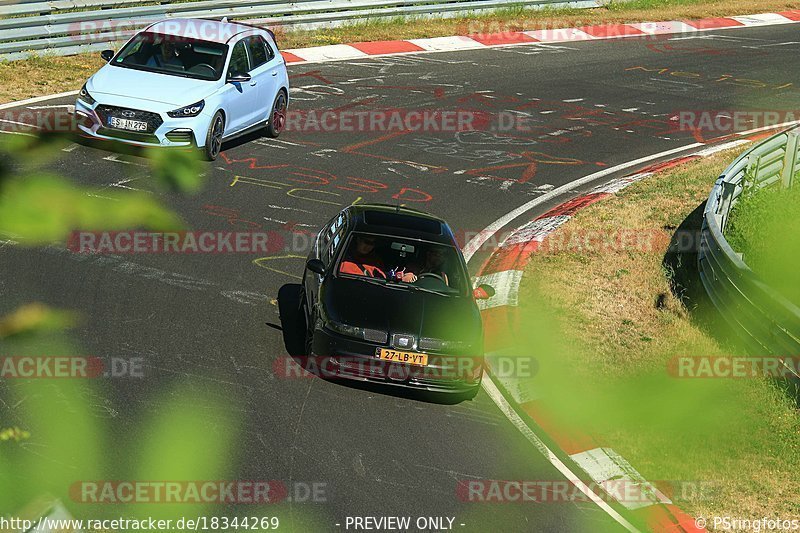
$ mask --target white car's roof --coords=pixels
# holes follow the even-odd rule
[[[146,31],[167,35],[190,38],[219,43],[226,43],[235,35],[246,32],[252,34],[263,34],[263,30],[254,27],[233,22],[223,22],[215,20],[192,18],[174,18],[157,22],[148,27]]]

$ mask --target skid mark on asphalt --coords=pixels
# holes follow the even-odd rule
[[[292,440],[290,447],[289,468],[288,480],[291,487],[294,480],[293,476],[295,459],[295,452],[300,449],[297,445],[300,428],[304,412],[310,396],[311,390],[314,384],[315,380],[310,380],[301,406],[295,423]],[[289,509],[290,519],[294,528],[294,510],[292,500],[289,498]]]
[[[277,165],[259,165],[257,158],[251,157],[240,159],[225,157],[226,163],[232,166],[245,162],[249,167],[264,170],[281,170],[281,175],[287,181],[278,181],[235,174],[229,184],[229,188],[241,183],[271,189],[281,190],[288,196],[311,202],[340,206],[348,205],[357,201],[360,196],[353,201],[338,200],[344,196],[338,192],[305,187],[296,187],[295,184],[302,184],[320,187],[331,187],[341,191],[350,191],[362,194],[391,193],[392,191],[387,184],[378,180],[348,175],[341,177],[320,169],[283,164]],[[411,187],[402,186],[395,189],[390,199],[402,202],[429,202],[434,197],[423,190]]]
[[[240,304],[252,306],[259,305],[269,301],[269,297],[265,294],[235,289],[223,289],[221,285],[214,281],[201,279],[196,277],[144,265],[127,260],[117,255],[75,253],[58,245],[52,245],[35,249],[41,252],[50,255],[65,257],[87,265],[110,269],[118,273],[150,280],[182,289],[196,291],[212,291],[229,300]]]
[[[277,267],[272,265],[271,261],[281,261],[285,263],[292,263],[293,271],[299,271],[302,266],[301,261],[305,261],[306,257],[307,256],[291,254],[287,254],[283,255],[280,255],[264,257],[253,260],[253,264],[259,267],[292,279],[302,280],[302,276],[298,275],[287,269]]]

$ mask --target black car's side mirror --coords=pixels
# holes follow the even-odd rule
[[[317,259],[309,259],[306,264],[306,268],[310,271],[315,273],[319,275],[324,275],[325,271],[325,267],[321,260]]]
[[[108,50],[103,50],[100,55],[106,62],[110,62],[113,58],[115,54],[114,50],[106,49]]]
[[[227,83],[241,83],[248,82],[253,78],[249,74],[242,72],[232,72],[227,78]]]
[[[496,292],[493,287],[487,284],[482,284],[473,290],[473,295],[476,300],[483,300],[488,299],[495,295]]]

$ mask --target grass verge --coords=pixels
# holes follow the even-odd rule
[[[450,18],[398,18],[386,20],[379,19],[326,29],[289,31],[279,31],[278,41],[281,48],[285,49],[368,41],[420,38],[477,33],[486,33],[566,27],[592,24],[668,20],[757,13],[797,8],[796,2],[789,0],[751,0],[744,2],[737,0],[629,0],[620,2],[611,2],[602,8],[590,9],[540,9],[508,8],[485,14]],[[97,53],[65,57],[56,57],[45,55],[15,62],[0,62],[0,103],[54,93],[79,89],[85,79],[104,64]]]
[[[792,400],[774,383],[763,379],[678,379],[668,371],[669,362],[677,356],[729,355],[742,352],[739,346],[713,336],[708,321],[697,320],[705,307],[697,301],[676,297],[670,287],[694,266],[691,259],[675,266],[665,266],[669,243],[678,228],[685,229],[685,221],[696,220],[715,178],[742,149],[736,149],[657,174],[583,210],[544,241],[526,269],[520,294],[524,348],[539,360],[539,372],[531,386],[562,424],[594,434],[599,442],[616,450],[650,481],[668,481],[673,487],[704,483],[705,490],[672,493],[673,501],[695,516],[779,517],[794,518],[800,510],[796,495],[800,493],[800,418]],[[576,241],[563,235],[612,235],[617,231],[641,233],[652,246],[615,246],[574,249],[550,244]]]

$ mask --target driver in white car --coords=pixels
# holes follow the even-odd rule
[[[153,55],[148,60],[146,64],[147,66],[158,67],[170,66],[183,67],[183,64],[178,56],[178,52],[174,43],[165,39],[159,46],[155,47]]]

